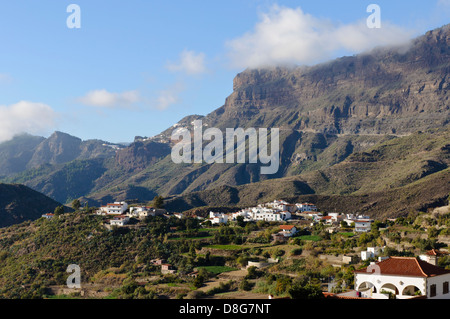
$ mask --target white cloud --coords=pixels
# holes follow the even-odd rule
[[[180,94],[183,89],[184,91],[184,87],[181,83],[177,83],[164,90],[160,91],[156,100],[156,108],[160,110],[164,110],[177,103],[180,102],[179,94]]]
[[[288,64],[305,64],[309,65],[324,61],[333,57],[337,52],[346,51],[357,53],[382,45],[396,45],[403,42],[407,42],[412,34],[408,31],[382,20],[382,27],[378,29],[367,28],[366,19],[350,24],[338,24],[326,19],[318,18],[304,12],[299,8],[294,9],[274,5],[269,12],[261,15],[260,20],[255,26],[253,30],[227,43],[232,66],[240,68],[252,68]]]
[[[49,106],[45,104],[26,101],[19,101],[21,102],[7,106],[0,106],[0,142],[6,141],[10,139],[15,135],[22,133],[38,134],[42,134],[53,131],[57,116],[56,112]]]
[[[193,51],[185,50],[180,53],[180,60],[177,64],[172,62],[167,64],[167,69],[174,72],[183,72],[191,75],[196,74],[201,74],[207,71],[205,60],[205,53],[197,53]]]
[[[139,102],[140,100],[139,92],[135,90],[133,91],[128,91],[120,93],[109,92],[104,89],[100,90],[95,90],[88,92],[85,96],[78,99],[81,103],[86,105],[104,108],[129,107],[133,104]]]

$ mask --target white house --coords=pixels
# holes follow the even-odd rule
[[[48,219],[52,219],[54,216],[54,214],[52,213],[45,213],[47,214],[43,214],[42,217]]]
[[[281,212],[273,209],[265,208],[261,208],[255,207],[257,208],[252,208],[249,214],[250,219],[254,221],[262,220],[267,221],[283,221],[291,218],[291,213],[287,211],[281,211]]]
[[[316,205],[309,203],[296,203],[297,210],[301,212],[316,212],[317,210],[317,209]]]
[[[365,251],[361,251],[361,260],[365,261],[366,260],[370,258],[374,258],[380,255],[380,254],[383,250],[383,248],[377,247],[367,247],[367,250]]]
[[[220,213],[210,212],[210,215],[209,220],[210,220],[212,224],[227,224],[228,220],[228,215],[223,213]]]
[[[318,221],[322,219],[323,215],[323,214],[319,212],[320,213],[309,212],[306,214],[314,220],[312,221]]]
[[[355,275],[355,289],[357,296],[376,299],[388,299],[388,293],[395,295],[397,299],[407,299],[415,297],[419,295],[431,299],[450,299],[449,287],[450,277],[450,270],[435,266],[418,258],[412,257],[391,257],[380,262],[374,263],[363,269],[354,271]]]
[[[123,215],[124,213],[128,208],[128,204],[125,202],[115,202],[113,203],[109,203],[106,205],[101,207],[97,212],[98,215]]]
[[[293,225],[282,225],[280,226],[281,232],[285,237],[290,237],[294,235],[297,231],[296,227]]]
[[[429,263],[437,266],[438,259],[443,256],[447,255],[448,254],[435,249],[431,249],[433,250],[428,251],[424,254],[419,256],[420,259],[425,261]]]
[[[277,209],[270,208],[260,206],[254,207],[242,210],[236,213],[230,215],[233,221],[239,216],[243,216],[245,221],[257,221],[261,220],[266,221],[279,221],[279,222],[287,220],[291,218],[292,214],[288,211],[281,211]]]
[[[285,201],[281,200],[275,200],[272,202],[266,203],[265,206],[273,208],[278,210],[283,211],[287,210],[287,205],[289,205],[289,203]]]
[[[112,219],[110,221],[110,225],[113,226],[123,226],[127,224],[129,222],[130,218],[128,216],[124,215],[119,215],[121,216],[116,216]]]
[[[138,206],[140,207],[131,207],[129,208],[129,212],[127,215],[130,217],[135,217],[141,219],[151,216],[158,216],[163,215],[166,211],[163,209],[157,209],[150,207],[142,206]]]
[[[370,232],[371,228],[372,220],[368,219],[357,219],[353,221],[355,224],[355,231],[358,232]]]
[[[344,215],[343,215],[339,213],[331,212],[333,213],[328,213],[328,216],[331,216],[332,220],[332,222],[339,222],[343,220],[344,219]]]

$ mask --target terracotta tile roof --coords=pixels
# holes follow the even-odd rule
[[[433,256],[443,256],[447,254],[445,253],[435,249],[433,249],[431,250],[426,252],[426,255]]]
[[[285,230],[291,230],[296,226],[292,225],[282,225],[281,224],[280,229]]]
[[[444,274],[449,274],[450,270],[435,266],[419,259],[414,257],[391,257],[375,264],[379,266],[382,275],[399,275],[403,276],[426,277],[431,277]],[[360,270],[356,270],[355,273],[367,273],[367,268],[365,268]]]

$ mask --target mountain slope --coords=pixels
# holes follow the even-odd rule
[[[68,134],[56,131],[50,137],[46,138],[28,135],[27,134],[16,136],[11,140],[6,142],[0,143],[0,175],[9,176],[29,170],[38,168],[42,165],[47,164],[62,164],[70,162],[77,159],[108,158],[114,157],[117,150],[123,148],[123,146],[106,142],[99,140],[90,140],[84,141]]]
[[[12,174],[21,172],[27,169],[27,166],[33,156],[34,152],[37,147],[44,139],[43,137],[39,137],[26,134],[16,136],[11,140],[6,142],[0,143],[0,176]]]
[[[3,227],[15,224],[20,223],[26,220],[34,220],[41,217],[42,214],[47,213],[52,213],[56,207],[61,206],[61,204],[27,187],[22,185],[4,184],[0,184],[0,227]]]
[[[320,208],[326,211],[337,211],[349,213],[363,212],[376,217],[390,217],[403,215],[411,211],[425,209],[443,204],[450,194],[450,128],[418,133],[403,137],[393,137],[361,152],[354,152],[347,159],[336,165],[294,176],[237,186],[223,186],[202,191],[175,196],[170,196],[167,200],[167,208],[182,211],[198,206],[249,206],[282,198],[289,201],[311,201],[317,203]]]
[[[278,180],[286,181],[291,177],[301,182],[302,194],[313,194],[317,196],[362,196],[376,192],[381,193],[392,190],[400,190],[431,176],[445,172],[448,166],[445,141],[450,117],[449,88],[450,54],[450,24],[415,39],[408,48],[382,48],[352,57],[345,57],[311,67],[300,67],[247,70],[235,76],[233,93],[227,98],[224,105],[206,116],[193,115],[187,117],[153,138],[140,138],[111,157],[95,162],[87,157],[83,165],[77,156],[74,163],[58,163],[58,158],[64,154],[55,147],[51,158],[45,159],[53,164],[26,172],[8,181],[21,182],[65,202],[77,195],[99,204],[115,199],[125,199],[130,195],[143,201],[150,200],[157,193],[165,196],[182,195],[199,192],[243,185],[252,190],[254,182],[264,188]],[[193,132],[193,120],[202,120],[204,129],[214,127],[224,130],[228,128],[280,128],[280,169],[276,175],[261,175],[259,164],[174,164],[170,156],[170,136],[175,128],[186,128]],[[73,165],[78,166],[79,186],[73,184]],[[229,202],[233,204],[236,198],[230,195]],[[74,189],[60,192],[59,190],[70,187]],[[86,178],[83,189],[81,177]],[[275,190],[266,194],[277,195]],[[295,184],[291,190],[296,194]]]

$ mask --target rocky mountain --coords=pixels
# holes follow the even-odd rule
[[[326,63],[310,67],[279,68],[260,70],[247,70],[237,75],[234,81],[234,91],[226,100],[225,105],[208,115],[205,121],[210,127],[278,127],[304,131],[337,134],[407,134],[420,130],[443,126],[449,123],[450,107],[448,97],[450,86],[449,72],[450,68],[450,24],[414,40],[407,49],[405,47],[381,49],[351,57],[345,57]]]
[[[64,138],[64,145],[72,144],[71,149],[63,150],[56,141],[42,141],[28,163],[49,163],[14,176],[8,181],[24,183],[62,202],[81,196],[98,204],[115,199],[137,198],[143,201],[151,200],[156,193],[171,198],[174,209],[189,208],[192,204],[222,206],[244,204],[278,196],[316,196],[317,200],[356,196],[362,200],[369,199],[363,210],[368,213],[384,207],[389,214],[405,213],[405,208],[418,209],[420,202],[431,205],[447,197],[450,190],[448,178],[448,152],[450,109],[449,95],[450,81],[450,24],[415,39],[409,45],[395,48],[381,48],[351,57],[345,57],[311,67],[299,67],[246,70],[235,77],[233,93],[227,98],[224,105],[206,116],[194,115],[185,118],[155,137],[148,138],[140,137],[127,147],[115,152],[113,157],[84,158],[78,146],[84,143],[72,138]],[[224,130],[228,128],[280,128],[280,168],[275,175],[261,175],[259,164],[174,164],[170,157],[171,133],[178,128],[188,128],[192,133],[194,120],[203,120],[203,129],[214,127]],[[434,183],[441,183],[434,194],[422,190],[424,197],[413,195]],[[397,196],[396,202],[413,204],[383,206],[391,196]],[[253,190],[249,196],[244,195],[247,189]],[[76,159],[69,163],[62,163],[69,158]],[[356,210],[355,206],[347,206],[349,210]],[[44,157],[40,152],[52,154]]]
[[[57,131],[47,138],[25,134],[16,136],[11,140],[6,142],[0,143],[0,175],[7,176],[23,172],[30,169],[35,169],[45,164],[61,164],[70,162],[74,160],[82,160],[86,159],[114,157],[117,150],[123,148],[123,146],[106,142],[99,140],[90,140],[84,141],[68,134]]]
[[[41,137],[34,136],[26,134],[16,136],[11,140],[6,142],[0,143],[0,176],[13,174],[21,172],[27,169],[27,166],[33,156],[34,152],[37,147],[45,138]]]
[[[4,184],[0,184],[0,227],[10,226],[28,220],[34,220],[41,217],[42,214],[49,213],[53,213],[56,207],[61,206],[61,204],[44,195],[37,192],[23,185]]]

